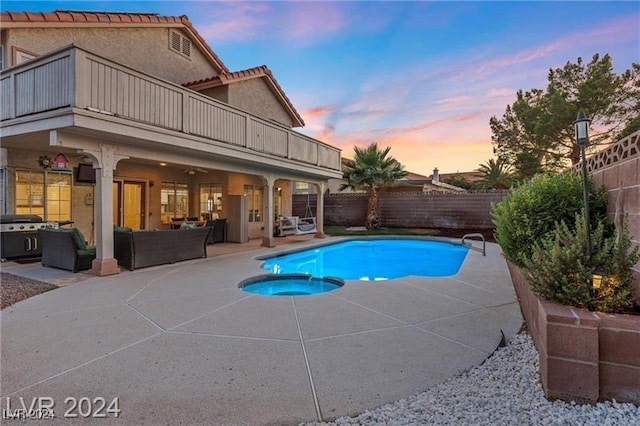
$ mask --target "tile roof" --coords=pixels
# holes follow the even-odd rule
[[[97,12],[62,10],[56,10],[52,12],[18,12],[4,11],[0,13],[0,21],[5,27],[8,23],[14,26],[23,24],[28,26],[35,25],[44,25],[51,26],[75,24],[82,25],[135,25],[183,26],[214,64],[221,72],[228,73],[228,69],[190,22],[187,16],[164,16],[153,13],[104,12]]]
[[[195,90],[199,90],[223,85],[249,79],[258,78],[265,78],[276,94],[282,100],[293,119],[294,123],[298,126],[304,126],[304,122],[302,118],[295,108],[290,100],[269,69],[266,65],[262,65],[248,69],[232,72],[224,72],[217,76],[213,76],[208,78],[186,83],[182,86]]]

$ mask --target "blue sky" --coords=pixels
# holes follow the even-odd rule
[[[588,61],[594,53],[611,54],[616,72],[630,68],[632,62],[640,62],[640,1],[610,2],[481,2],[442,1],[438,2],[305,2],[123,1],[65,1],[51,2],[3,0],[0,7],[4,10],[50,11],[56,9],[108,11],[155,12],[165,15],[186,15],[231,71],[267,64],[306,122],[302,132],[342,148],[343,156],[350,157],[354,145],[365,145],[373,141],[392,148],[391,153],[411,171],[429,175],[436,166],[442,173],[471,170],[492,157],[490,116],[501,117],[507,105],[513,103],[517,89],[546,88],[547,71],[582,57]]]

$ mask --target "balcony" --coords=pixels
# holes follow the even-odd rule
[[[16,123],[38,120],[40,116],[57,111],[82,112],[125,121],[127,125],[151,127],[197,137],[214,152],[220,144],[237,152],[239,158],[251,153],[259,153],[274,161],[289,160],[310,165],[328,177],[340,177],[340,150],[274,122],[268,121],[178,85],[129,68],[72,45],[2,71],[0,75],[0,111],[1,129]]]

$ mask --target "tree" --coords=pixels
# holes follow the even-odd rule
[[[512,168],[502,159],[490,159],[484,164],[479,164],[479,171],[483,173],[483,178],[474,185],[479,189],[507,189],[511,187],[515,180],[512,172]]]
[[[340,186],[339,190],[342,191],[348,188],[355,189],[362,189],[367,192],[368,198],[367,216],[365,225],[367,229],[378,229],[381,225],[378,214],[378,194],[380,189],[385,186],[391,185],[408,174],[402,165],[393,157],[389,155],[390,147],[380,150],[375,141],[367,147],[363,149],[356,146],[354,149],[355,155],[353,160],[347,160],[345,163],[346,167],[344,171],[343,176],[347,183]]]
[[[494,151],[500,159],[513,166],[522,178],[529,178],[539,172],[556,171],[569,163],[574,164],[580,160],[580,150],[576,147],[573,123],[579,111],[584,111],[591,120],[590,147],[613,142],[640,116],[640,65],[635,63],[620,75],[614,73],[610,55],[600,56],[596,53],[586,65],[580,57],[576,63],[567,62],[563,68],[549,69],[547,90],[537,89],[517,92],[515,103],[507,107],[501,119],[491,117],[490,122]]]

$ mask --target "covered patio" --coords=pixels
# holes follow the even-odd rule
[[[72,186],[72,212],[74,224],[96,243],[97,255],[92,267],[93,274],[106,275],[120,272],[113,254],[113,225],[127,225],[127,219],[139,229],[161,229],[169,225],[170,218],[180,214],[201,220],[210,215],[225,217],[231,225],[244,229],[247,238],[261,238],[263,246],[273,246],[275,215],[290,215],[292,185],[295,181],[315,184],[317,196],[317,237],[323,237],[322,199],[328,179],[341,177],[339,150],[277,123],[253,115],[186,88],[132,69],[72,45],[2,71],[2,165],[11,172],[5,176],[5,185],[11,188],[18,169],[32,168],[40,156],[63,154],[69,161],[67,173],[74,173],[79,164],[89,162],[95,170],[95,185],[79,183],[76,174]],[[186,206],[170,208],[170,185],[174,185],[174,199],[183,190]],[[125,212],[123,204],[127,197],[127,188],[138,203],[138,207]],[[10,193],[6,201],[9,213],[17,210]],[[232,197],[238,198],[242,207],[234,209],[229,208]]]

